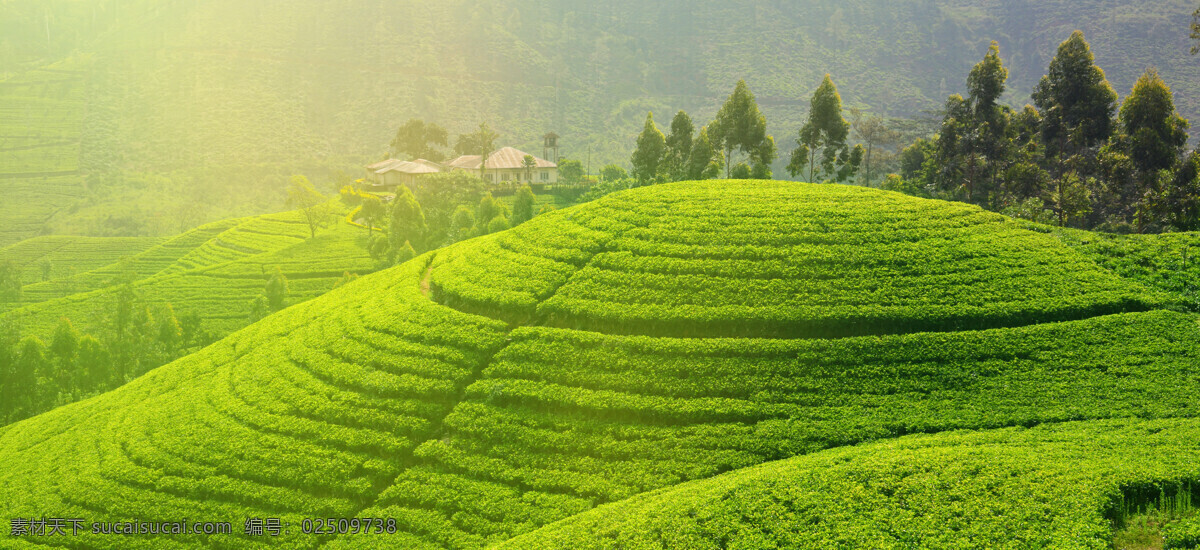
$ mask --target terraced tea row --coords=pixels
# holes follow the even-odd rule
[[[21,270],[21,281],[26,285],[53,279],[65,278],[92,271],[115,263],[123,257],[133,257],[161,243],[161,239],[150,237],[87,237],[57,235],[30,238],[0,250],[0,262],[10,261]]]
[[[1190,491],[1200,479],[1199,421],[1191,419],[1146,421],[1125,420],[1071,423],[1033,428],[917,436],[828,451],[764,465],[647,494],[596,509],[498,546],[502,549],[571,549],[576,550],[766,548],[1051,548],[1100,550],[1112,548],[1112,521],[1128,500]],[[1187,532],[1168,532],[1168,542],[1186,543]]]
[[[1200,326],[1195,315],[1161,310],[1098,315],[1111,309],[1143,309],[1172,301],[1088,262],[1050,235],[1027,231],[977,210],[868,190],[828,190],[805,185],[728,182],[712,187],[681,184],[642,189],[539,217],[511,231],[460,243],[301,304],[108,394],[0,430],[0,460],[13,468],[0,474],[0,518],[63,512],[96,520],[131,517],[280,517],[293,522],[311,515],[394,518],[400,533],[380,536],[288,537],[276,542],[291,547],[478,548],[498,544],[605,504],[798,455],[820,461],[829,449],[922,432],[999,429],[1083,420],[1191,418],[1200,394]],[[632,284],[628,292],[680,317],[655,317],[631,335],[559,327],[545,308],[556,300],[577,297],[581,274],[630,261],[647,274],[665,264],[719,284],[746,268],[745,315],[767,315],[772,294],[783,304],[802,296],[827,319],[840,308],[912,307],[915,322],[938,322],[942,332],[911,332],[922,325],[891,327],[896,334],[858,336],[841,329],[836,339],[684,338],[658,336],[708,303],[731,305],[704,283],[653,292]],[[1027,326],[959,331],[941,307],[972,289],[1027,298],[1036,312]],[[190,284],[191,278],[252,280],[256,267],[309,258],[300,248],[342,238],[334,230],[298,245],[224,264],[153,278]],[[831,290],[822,300],[762,281],[797,278],[817,284],[873,274],[881,291]],[[257,538],[153,538],[146,545],[254,547]],[[1125,453],[1153,482],[1192,476],[1192,470]],[[890,272],[945,287],[925,299],[885,280]],[[713,225],[712,247],[671,236],[670,227]],[[984,305],[969,319],[978,325],[1001,324],[1005,310]],[[753,216],[749,205],[769,198],[793,214]],[[697,247],[695,252],[640,254],[634,244]],[[875,264],[854,247],[895,253],[906,260]],[[873,226],[866,212],[894,207],[900,213]],[[853,524],[858,541],[876,540],[870,525]],[[951,268],[918,267],[925,252]],[[111,547],[124,541],[88,538],[82,546]],[[843,225],[847,236],[824,235],[820,225]],[[763,223],[788,224],[783,236],[770,236]],[[1036,465],[1033,444],[1012,455]],[[197,281],[190,300],[216,296]],[[863,521],[890,513],[893,504],[876,499],[881,508]],[[991,264],[1010,266],[1008,279],[988,271]],[[1090,515],[1058,508],[1067,522]],[[799,326],[772,319],[780,334]],[[1078,313],[1088,319],[1053,322]],[[987,520],[982,511],[963,522]]]
[[[397,485],[386,491],[373,513],[412,518],[409,529],[426,534],[428,547],[462,547],[498,542],[545,518],[561,519],[590,506],[761,463],[834,447],[914,433],[994,428],[1102,418],[1193,416],[1200,391],[1192,382],[1200,373],[1200,327],[1192,315],[1153,311],[1012,329],[821,340],[711,340],[611,336],[547,328],[519,328],[446,420],[446,435],[415,450],[423,464],[402,474]],[[432,487],[462,487],[472,498],[441,494]]]
[[[1000,216],[970,206],[913,198],[852,187],[781,183],[694,182],[661,186],[608,196],[594,204],[542,217],[494,240],[480,240],[436,260],[431,280],[439,302],[505,320],[611,333],[680,336],[824,337],[1014,326],[1152,309],[1170,302],[1171,298],[1108,272],[1049,235],[1028,230]]]
[[[74,277],[26,286],[23,293],[25,306],[8,312],[11,317],[20,319],[27,332],[48,335],[61,317],[68,317],[87,327],[86,319],[99,321],[119,290],[114,284],[129,279],[141,299],[149,303],[171,303],[177,311],[198,314],[204,321],[207,329],[220,335],[225,335],[246,325],[251,302],[262,292],[266,279],[278,268],[289,280],[289,303],[297,303],[314,298],[330,290],[345,273],[368,273],[376,268],[360,242],[365,236],[348,226],[335,226],[311,238],[308,228],[295,211],[255,217],[227,220],[206,225],[119,262]]]
[[[436,307],[421,298],[415,281],[424,264],[409,263],[392,282],[359,282],[333,292],[328,299],[300,305],[241,332],[233,338],[156,371],[98,399],[65,407],[3,431],[0,452],[7,464],[0,476],[7,518],[54,510],[93,518],[166,517],[173,510],[215,517],[282,517],[293,522],[291,543],[304,546],[316,543],[298,535],[300,517],[351,516],[397,476],[415,445],[434,436],[461,389],[503,340],[503,324]],[[248,539],[200,538],[138,540],[147,547],[210,545],[251,548],[256,544]],[[91,548],[129,548],[121,537],[86,537],[75,542]],[[356,299],[364,292],[376,297],[370,301]]]

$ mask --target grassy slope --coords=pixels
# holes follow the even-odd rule
[[[1139,312],[992,330],[793,340],[659,338],[510,324],[441,305],[422,293],[422,280],[432,260],[436,277],[443,256],[483,260],[487,242],[517,248],[545,261],[510,263],[535,283],[565,262],[578,274],[599,255],[607,231],[650,227],[664,217],[644,211],[674,190],[689,189],[674,205],[707,204],[708,218],[753,227],[755,219],[731,214],[749,199],[812,187],[734,183],[710,184],[730,198],[712,203],[690,183],[639,190],[539,218],[515,231],[475,239],[372,276],[272,317],[110,393],[0,430],[0,458],[9,467],[0,474],[0,517],[56,513],[92,517],[262,517],[357,516],[396,517],[400,533],[386,538],[337,537],[333,547],[474,548],[496,543],[611,501],[799,454],[917,432],[997,428],[1094,419],[1167,419],[1194,415],[1200,329],[1194,316],[1166,311]],[[1149,431],[1168,426],[1154,455],[1129,461],[1144,483],[1195,477],[1194,470],[1169,467],[1191,443],[1189,421],[1164,420]],[[1024,446],[1065,458],[1082,451],[1044,437],[996,434],[937,436],[947,450],[925,457],[934,464],[960,462],[962,438],[1026,441],[1000,453],[1016,467],[1031,457]],[[813,217],[826,223],[872,208],[918,206],[934,214],[959,208],[881,192],[859,191],[862,199]],[[1070,250],[1023,248],[1008,255],[1037,261],[1047,277],[1074,277],[1086,268]],[[1087,537],[1103,537],[1107,527],[1095,522],[1096,494],[1111,495],[1119,486],[1091,487],[1059,517],[1086,527]],[[928,438],[877,444],[878,461],[857,464],[868,475],[889,476],[905,455],[887,455],[886,446],[921,446]],[[780,477],[816,464],[861,451],[850,449],[797,457]],[[946,281],[950,288],[985,290],[1005,273]],[[251,540],[177,537],[180,546],[211,544],[251,547]],[[894,501],[878,499],[860,503],[865,518],[894,513]],[[996,488],[999,510],[1026,506],[1019,491]],[[1107,290],[1078,285],[1078,298],[1105,303]],[[294,535],[279,543],[310,548],[329,539]],[[1037,431],[1087,440],[1088,426]],[[686,518],[666,529],[681,533],[709,528]],[[124,540],[89,538],[81,542],[93,548],[129,544]],[[837,189],[809,196],[813,203],[836,204]],[[797,246],[814,254],[837,243],[816,241]],[[1100,471],[1114,466],[1099,452],[1087,454]],[[1116,282],[1124,291],[1151,297],[1138,283]],[[716,245],[682,257],[691,262],[722,249]],[[964,269],[973,264],[969,255],[941,264]],[[1028,530],[1038,537],[1059,528],[1033,523]],[[928,474],[904,482],[921,491]],[[992,233],[975,236],[1005,249]],[[1136,448],[1136,433],[1117,443]],[[972,234],[969,225],[943,235]],[[676,299],[697,296],[683,286]],[[937,215],[917,220],[937,227]],[[949,514],[938,504],[928,514]],[[964,473],[963,483],[984,482]],[[987,509],[967,518],[990,518]],[[1046,481],[1035,476],[1010,483]]]
[[[688,183],[619,194],[564,216],[581,227],[568,233],[568,222],[543,232],[539,223],[438,256],[430,283],[441,302],[512,320],[608,332],[678,336],[814,337],[1009,326],[1160,307],[1169,300],[1108,272],[1054,239],[1025,229],[1007,219],[966,205],[911,199],[850,186],[805,186],[749,182],[730,187],[723,183]],[[547,243],[576,252],[570,255],[545,249]]]
[[[309,229],[297,211],[253,217],[224,220],[197,228],[123,260],[64,279],[28,285],[23,289],[23,305],[4,314],[22,324],[27,332],[48,336],[60,317],[68,317],[84,330],[96,330],[108,317],[107,311],[117,290],[113,283],[125,273],[134,280],[134,289],[142,299],[149,303],[170,302],[178,314],[198,312],[206,328],[221,337],[246,325],[251,301],[262,292],[266,280],[277,266],[289,279],[289,303],[303,302],[326,292],[347,272],[362,274],[375,270],[360,241],[366,240],[365,232],[342,222],[321,230],[311,239]]]
[[[162,239],[150,237],[88,237],[66,236],[43,236],[24,240],[0,250],[0,261],[12,261],[21,271],[21,282],[25,285],[57,279],[70,278],[75,275],[108,266],[123,258],[137,255],[161,243]],[[49,279],[43,280],[43,266],[48,262],[50,267]]]
[[[1194,311],[1200,310],[1200,296],[1197,286],[1200,281],[1200,233],[1174,233],[1151,235],[1116,235],[1065,229],[1054,229],[1054,233],[1063,241],[1099,264],[1124,277],[1173,294],[1178,297],[1181,304]]]
[[[833,450],[764,465],[647,494],[596,509],[503,544],[499,548],[568,548],[582,550],[621,549],[816,548],[1050,548],[1103,550],[1112,547],[1111,522],[1125,504],[1147,504],[1145,497],[1179,489],[1179,481],[1200,479],[1195,442],[1200,433],[1197,419],[1147,421],[1128,420],[1068,423],[1032,428],[916,436]]]
[[[6,198],[0,205],[0,247],[40,234],[52,216],[72,204],[83,192],[79,170],[80,135],[84,116],[86,69],[90,66],[87,60],[72,59],[0,79],[0,187]]]

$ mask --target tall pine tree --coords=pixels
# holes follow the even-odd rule
[[[1122,134],[1121,139],[1134,170],[1137,193],[1134,199],[1138,230],[1143,231],[1151,220],[1147,219],[1148,211],[1154,204],[1168,198],[1175,201],[1184,200],[1182,195],[1175,190],[1159,188],[1172,186],[1175,182],[1169,177],[1169,171],[1177,165],[1183,153],[1188,137],[1188,122],[1176,113],[1171,90],[1159,76],[1155,69],[1148,69],[1137,81],[1122,105],[1119,114]],[[1159,210],[1170,212],[1177,211],[1170,205],[1160,204]],[[1186,179],[1181,181],[1185,187],[1189,184]]]
[[[744,80],[739,80],[734,90],[718,112],[713,122],[709,127],[709,136],[715,147],[724,152],[724,162],[728,178],[733,165],[732,156],[734,151],[738,151],[750,157],[756,154],[762,157],[766,151],[764,143],[768,138],[766,131],[766,119],[760,110],[753,94],[749,89]]]
[[[1078,155],[1106,141],[1113,133],[1113,118],[1117,104],[1117,94],[1106,79],[1104,71],[1094,64],[1094,56],[1081,31],[1076,31],[1058,47],[1057,54],[1049,65],[1048,74],[1042,77],[1033,94],[1033,100],[1043,117],[1042,136],[1048,158],[1059,164],[1056,176],[1060,176],[1071,168],[1067,166]]]
[[[693,144],[694,125],[689,115],[681,109],[675,116],[671,124],[670,131],[665,140],[666,148],[665,171],[673,181],[678,181],[686,178],[687,165]]]
[[[983,60],[972,68],[967,80],[968,94],[966,98],[956,95],[949,98],[938,142],[938,155],[944,164],[942,187],[970,203],[985,204],[990,199],[994,201],[998,185],[1001,162],[1007,154],[1006,130],[1010,114],[1009,109],[997,103],[1005,90],[1008,73],[999,55],[998,43],[993,42]]]
[[[631,157],[631,162],[633,169],[633,176],[642,184],[653,183],[663,171],[665,158],[667,150],[665,137],[654,122],[652,113],[648,113],[642,133],[638,137],[635,149]]]
[[[686,178],[693,180],[713,179],[720,176],[723,168],[723,158],[720,152],[715,149],[709,135],[707,127],[702,127],[691,149],[686,167]]]
[[[791,160],[787,167],[788,172],[795,177],[807,171],[807,181],[812,182],[829,180],[841,182],[856,174],[864,154],[864,148],[860,145],[851,150],[846,142],[851,125],[843,116],[841,98],[830,75],[826,74],[821,84],[812,97],[807,122],[800,130],[796,149],[792,150]]]

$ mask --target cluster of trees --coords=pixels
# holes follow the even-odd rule
[[[348,188],[342,189],[341,198],[349,204],[360,207],[359,214],[371,235],[367,242],[368,251],[381,268],[404,262],[421,253],[469,238],[501,231],[520,224],[555,208],[547,203],[538,210],[534,193],[528,184],[516,190],[510,207],[487,191],[483,180],[464,172],[425,175],[412,188],[401,184],[390,203],[384,203],[380,197]]]
[[[770,179],[771,173],[770,164],[777,158],[774,138],[766,133],[766,121],[745,81],[739,81],[734,90],[711,123],[696,132],[692,118],[684,111],[679,111],[672,120],[668,134],[664,135],[653,119],[653,113],[648,113],[642,133],[638,136],[636,147],[631,157],[632,177],[640,185],[670,181],[712,179],[722,175],[743,179]],[[602,181],[610,181],[623,177],[623,169],[610,165],[602,169]],[[740,153],[746,160],[733,165],[734,153]]]
[[[177,316],[170,303],[153,305],[141,301],[131,283],[124,283],[114,297],[103,330],[95,334],[82,333],[65,317],[60,320],[49,342],[32,335],[21,337],[17,326],[10,321],[0,327],[0,424],[10,423],[116,388],[154,368],[177,358],[196,348],[211,343],[215,338],[202,329],[200,317],[194,313]]]
[[[1017,111],[999,102],[1009,75],[995,43],[967,77],[967,96],[953,95],[947,100],[940,128],[931,139],[919,139],[901,152],[901,174],[888,176],[883,187],[913,194],[964,201],[1002,212],[1049,223],[1115,231],[1200,230],[1200,151],[1186,152],[1188,122],[1176,113],[1172,93],[1154,68],[1146,70],[1122,102],[1098,66],[1082,33],[1077,31],[1061,45],[1031,97],[1034,102]]]
[[[680,110],[672,121],[669,134],[664,135],[654,122],[653,113],[649,113],[631,158],[632,175],[638,184],[685,180],[710,179],[719,177],[723,170],[725,178],[744,179],[771,179],[771,165],[777,157],[777,147],[773,136],[767,134],[766,121],[746,83],[740,80],[713,120],[696,134],[690,115]],[[812,97],[808,119],[799,132],[787,169],[793,177],[803,177],[808,181],[843,182],[857,174],[869,150],[860,144],[850,148],[848,141],[852,124],[844,118],[841,98],[831,76],[827,75]],[[875,119],[873,125],[863,125],[860,134],[869,133],[877,142],[885,131]]]

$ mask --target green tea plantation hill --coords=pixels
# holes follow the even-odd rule
[[[24,331],[47,339],[63,316],[90,331],[111,320],[113,305],[124,281],[128,281],[139,300],[149,304],[171,304],[179,314],[196,313],[207,331],[222,337],[246,325],[250,306],[276,268],[289,280],[288,302],[295,303],[317,297],[335,286],[346,273],[365,274],[377,269],[366,251],[367,231],[340,220],[313,233],[300,210],[223,220],[206,224],[168,239],[105,237],[55,236],[34,237],[0,250],[0,261],[13,258],[26,281],[19,302],[0,305],[0,320],[14,320]],[[37,279],[45,262],[52,268],[48,280]],[[332,202],[334,210],[345,209]]]
[[[416,548],[1000,547],[1107,548],[1123,510],[1187,493],[1197,484],[1200,326],[1180,294],[1120,276],[1062,238],[974,207],[849,186],[721,181],[668,184],[636,189],[540,216],[518,228],[452,245],[284,310],[109,393],[0,429],[0,517],[81,517],[89,521],[197,519],[233,521],[238,534],[48,539],[0,538],[0,548],[32,548],[53,543],[85,548]],[[384,534],[303,535],[304,518],[384,518]],[[281,518],[288,528],[279,538],[242,535],[244,518]]]

